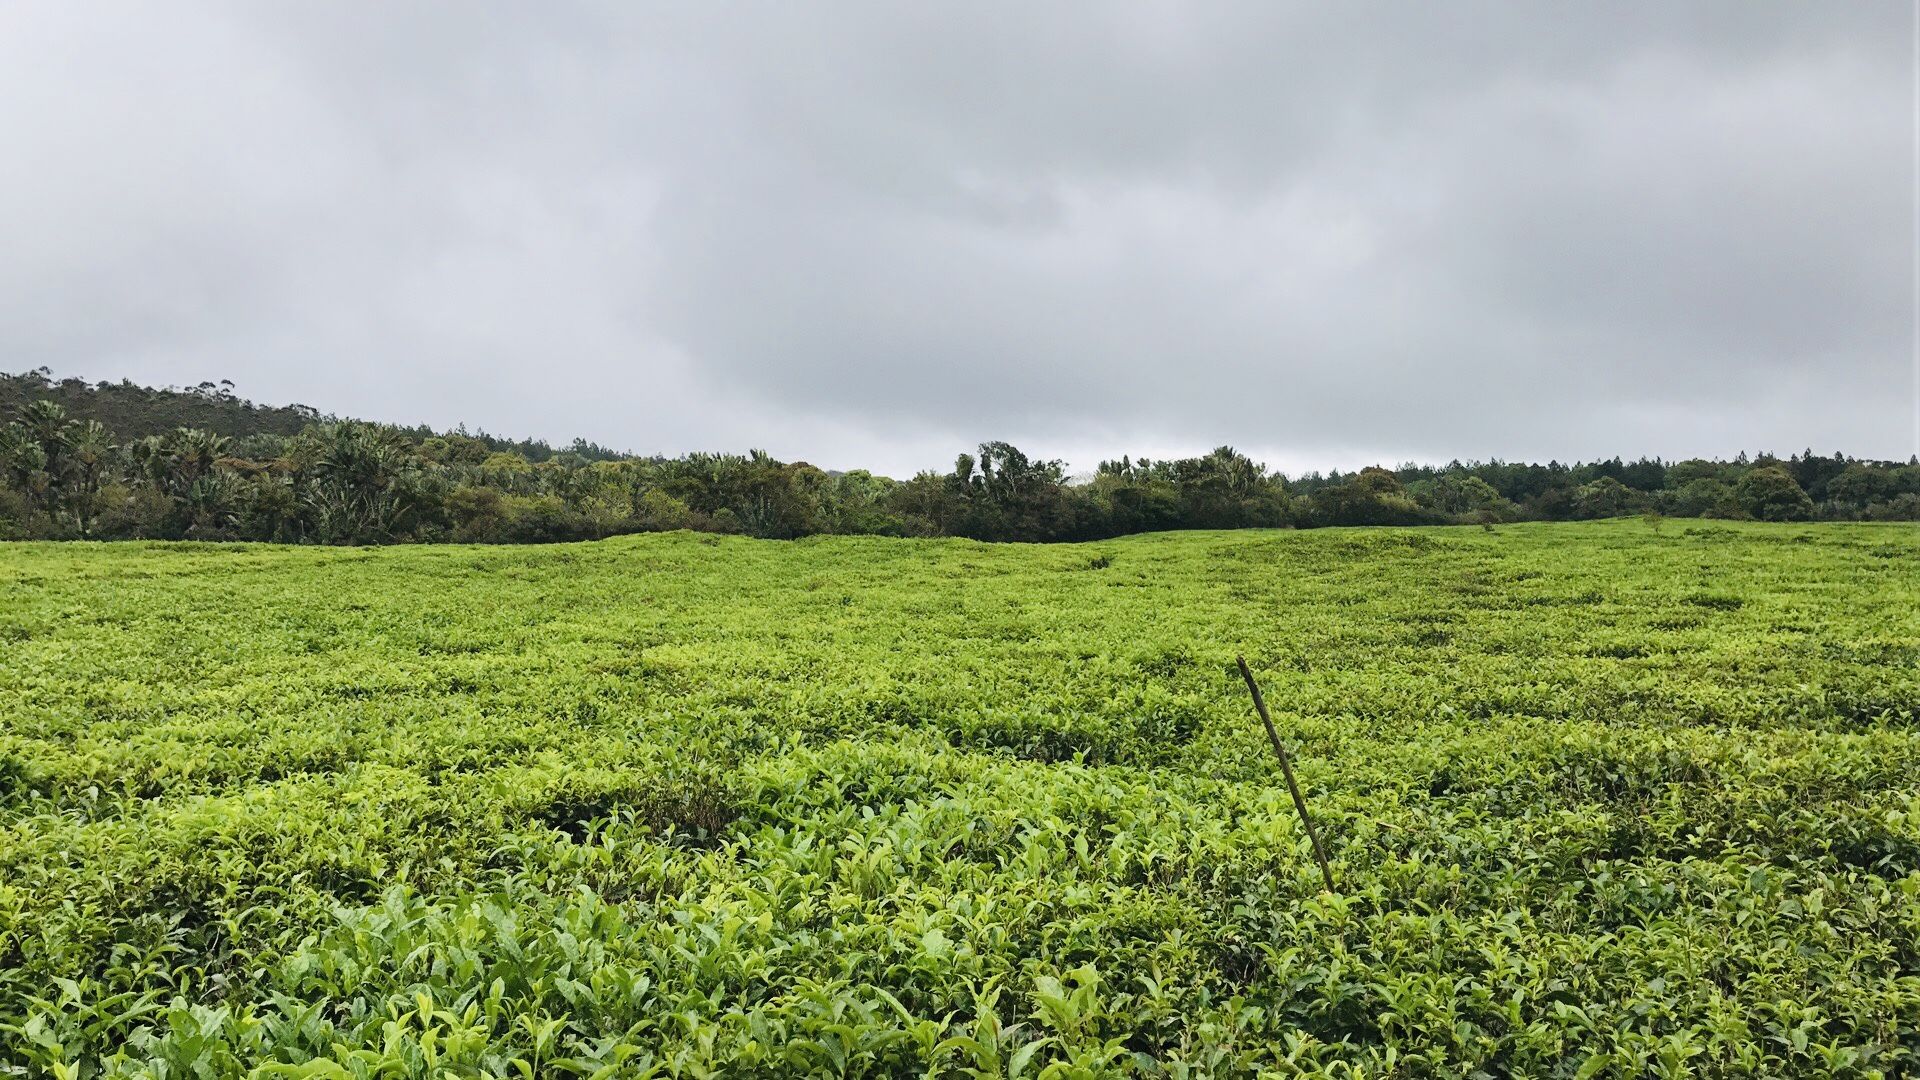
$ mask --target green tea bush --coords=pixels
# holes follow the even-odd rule
[[[1464,529],[1150,534],[1078,548],[850,537],[779,543],[674,532],[534,550],[437,546],[364,550],[201,544],[7,545],[0,565],[0,1065],[16,1076],[100,1077],[1479,1076],[1912,1076],[1920,1061],[1920,544],[1905,525],[1728,523],[1681,529],[1627,521]],[[1257,670],[1327,846],[1339,889],[1326,892],[1232,658]]]

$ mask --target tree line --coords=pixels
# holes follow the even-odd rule
[[[0,538],[161,538],[352,544],[442,541],[522,543],[592,539],[632,532],[687,529],[781,539],[829,533],[901,536],[958,536],[997,541],[1071,541],[1158,530],[1480,523],[1601,518],[1635,514],[1770,520],[1920,520],[1920,462],[1895,463],[1812,453],[1717,460],[1521,464],[1492,461],[1283,476],[1228,446],[1194,458],[1103,461],[1091,476],[1069,479],[1062,461],[1036,459],[1001,441],[958,455],[952,468],[897,480],[863,471],[832,473],[763,453],[634,457],[581,441],[561,450],[541,442],[341,420],[301,406],[261,407],[234,396],[228,383],[167,390],[49,378],[45,370],[0,378],[0,402],[15,401],[15,417],[0,430]],[[161,426],[183,415],[206,423]]]

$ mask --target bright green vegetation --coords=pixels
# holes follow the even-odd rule
[[[63,1075],[577,1075],[1279,1075],[1911,1074],[1920,1064],[1920,546],[1913,526],[1633,522],[1471,529],[1162,534],[1046,547],[840,537],[782,543],[678,533],[536,548],[331,549],[140,544],[0,546],[0,1060]],[[1232,663],[1239,650],[1261,676],[1331,850],[1341,893],[1326,895]]]

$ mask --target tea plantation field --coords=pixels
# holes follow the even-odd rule
[[[1911,526],[1633,522],[1469,529],[1160,534],[1068,547],[837,537],[782,543],[675,533],[552,547],[332,549],[166,544],[0,544],[0,1070],[28,1076],[1253,1076],[1913,1075],[1920,1070],[1920,534]],[[1327,894],[1233,662],[1239,651],[1259,674],[1330,852],[1339,890]]]

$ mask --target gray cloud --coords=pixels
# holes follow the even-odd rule
[[[1101,454],[1191,452],[1228,441],[1290,468],[1461,456],[1556,457],[1814,447],[1904,458],[1911,445],[1912,29],[1903,5],[964,5],[341,5],[21,3],[0,10],[0,366],[178,383],[226,377],[260,400],[295,400],[358,415],[595,440],[643,451],[758,446],[829,466],[937,467],[973,440],[1002,437],[1087,468]]]

